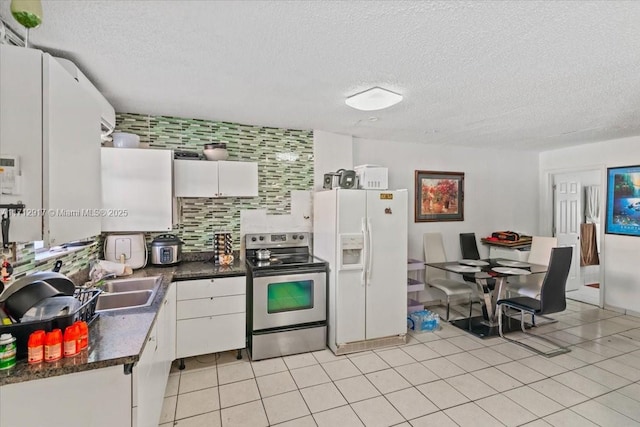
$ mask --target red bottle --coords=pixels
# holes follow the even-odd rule
[[[88,347],[89,333],[87,322],[79,320],[74,323],[74,325],[77,325],[79,329],[79,349],[82,350],[86,349]]]
[[[45,338],[44,347],[44,360],[47,362],[54,362],[62,358],[62,331],[59,329],[55,329],[46,334]]]
[[[30,334],[28,341],[27,347],[28,351],[28,363],[31,364],[41,363],[44,359],[44,346],[46,334],[44,330],[37,330]]]
[[[74,324],[65,328],[63,347],[64,357],[72,357],[78,354],[80,350],[78,343],[80,339],[79,326]]]

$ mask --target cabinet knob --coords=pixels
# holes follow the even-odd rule
[[[210,282],[213,283],[215,282],[215,279],[210,279]]]
[[[215,298],[211,297],[210,296],[210,300],[213,300]]]

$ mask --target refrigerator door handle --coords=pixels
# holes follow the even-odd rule
[[[363,259],[362,265],[361,282],[361,286],[364,287],[366,283],[366,261],[368,252],[366,240],[367,233],[366,226],[366,219],[362,217],[361,222],[364,243],[363,248],[362,261]]]
[[[368,246],[367,253],[367,263],[366,267],[367,275],[367,282],[368,286],[371,286],[371,278],[372,256],[373,251],[372,246],[372,228],[370,220],[371,219],[367,219],[367,248]]]

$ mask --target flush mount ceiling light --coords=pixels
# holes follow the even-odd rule
[[[347,105],[353,108],[364,111],[371,111],[384,109],[394,105],[402,101],[403,97],[402,95],[395,93],[379,87],[374,87],[365,91],[349,97],[344,101]]]

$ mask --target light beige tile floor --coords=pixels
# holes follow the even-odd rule
[[[640,426],[640,318],[623,315],[574,301],[568,301],[567,311],[553,316],[558,322],[539,326],[534,332],[560,340],[572,349],[570,353],[547,359],[500,338],[478,339],[446,323],[440,331],[411,335],[406,345],[337,357],[329,350],[251,362],[245,352],[242,360],[235,360],[235,352],[187,358],[185,371],[173,369],[168,382],[160,426],[202,427],[319,426],[502,426]],[[466,307],[454,307],[454,311],[465,313]]]

